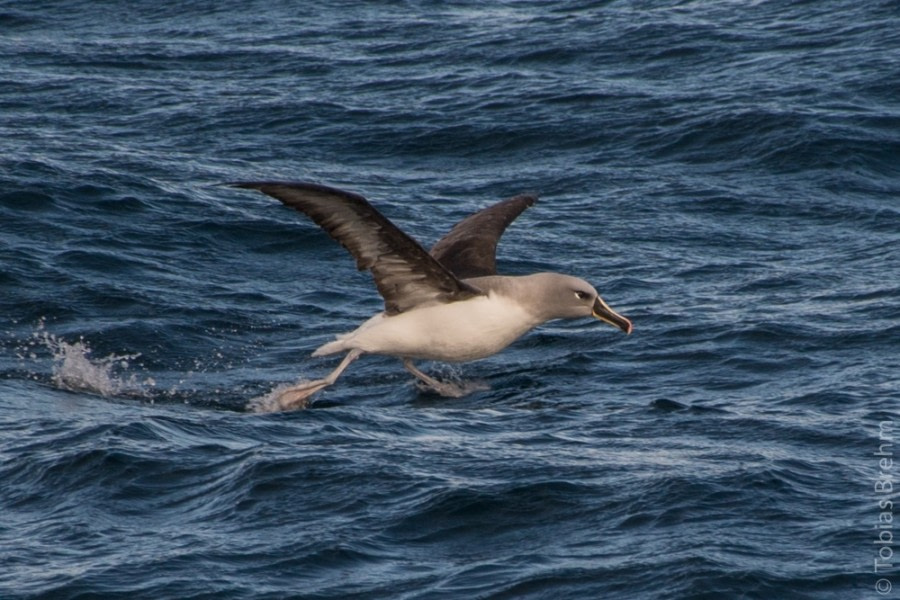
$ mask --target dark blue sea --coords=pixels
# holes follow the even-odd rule
[[[156,2],[0,1],[0,598],[257,599],[829,599],[900,598],[900,288],[900,4],[894,0],[520,1]],[[501,273],[563,271],[591,280],[611,306],[635,322],[632,336],[590,319],[547,323],[492,358],[459,365],[419,364],[438,378],[485,387],[457,400],[422,390],[396,358],[364,356],[305,410],[259,415],[246,406],[279,386],[325,375],[338,360],[309,353],[384,307],[367,273],[308,219],[261,194],[229,188],[223,182],[262,179],[310,180],[360,193],[426,247],[474,210],[522,192],[541,198],[506,231],[497,256]]]

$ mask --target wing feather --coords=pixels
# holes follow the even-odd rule
[[[496,275],[496,252],[498,241],[509,224],[527,208],[533,205],[537,200],[536,196],[526,195],[519,195],[497,203],[471,215],[458,223],[440,240],[432,248],[429,254],[460,279]]]
[[[272,181],[268,182],[237,182],[230,184],[235,187],[258,190],[305,214],[348,250],[355,259],[358,270],[371,270],[377,289],[384,299],[386,314],[398,314],[424,304],[454,302],[482,294],[479,290],[463,282],[422,247],[374,208],[365,198],[357,194],[313,183]]]

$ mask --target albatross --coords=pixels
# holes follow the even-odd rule
[[[418,369],[412,360],[452,362],[472,361],[494,355],[535,327],[550,320],[593,317],[631,334],[632,322],[609,307],[590,283],[574,276],[549,271],[521,276],[498,275],[496,268],[497,242],[510,223],[537,200],[535,196],[519,195],[489,206],[460,221],[428,251],[384,216],[361,195],[315,183],[279,181],[231,182],[232,187],[257,190],[304,214],[351,253],[359,270],[370,270],[384,303],[384,310],[372,316],[353,331],[341,335],[313,351],[313,356],[347,353],[335,369],[324,378],[287,387],[273,396],[266,410],[287,410],[305,408],[313,394],[333,384],[349,365],[363,354],[389,355],[401,359],[404,367],[429,387],[445,395],[460,395],[452,386],[439,382]]]

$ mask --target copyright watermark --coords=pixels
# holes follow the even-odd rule
[[[874,586],[875,591],[882,596],[890,594],[893,589],[892,579],[895,566],[894,559],[894,528],[893,524],[894,492],[894,426],[893,421],[888,420],[879,422],[878,439],[878,451],[873,454],[878,460],[878,469],[874,484],[874,492],[878,510],[878,516],[874,529],[876,554],[874,560],[874,573],[877,577]]]

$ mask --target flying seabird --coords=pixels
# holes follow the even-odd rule
[[[535,327],[552,319],[594,317],[630,333],[633,323],[610,308],[587,281],[573,276],[549,272],[520,276],[497,275],[495,257],[498,240],[508,225],[537,199],[531,195],[519,195],[497,203],[461,220],[429,252],[382,215],[363,196],[310,182],[232,182],[233,187],[258,190],[307,215],[353,255],[359,270],[370,270],[386,307],[355,329],[314,350],[313,357],[347,352],[340,364],[323,379],[301,383],[280,391],[267,409],[282,410],[305,408],[311,395],[335,382],[348,365],[364,353],[400,357],[406,369],[438,392],[456,396],[452,387],[437,381],[414,367],[413,359],[461,363],[484,358],[497,353]]]

